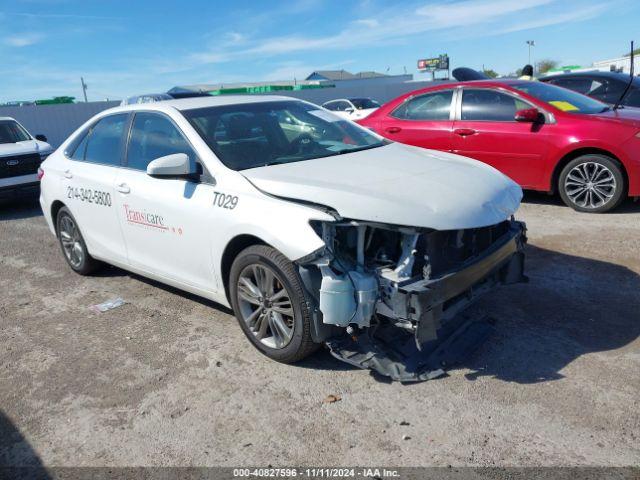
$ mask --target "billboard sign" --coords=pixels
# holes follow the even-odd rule
[[[418,60],[417,65],[419,71],[425,71],[434,72],[438,70],[449,70],[449,58],[447,54],[443,54],[438,57],[434,58],[422,59]]]

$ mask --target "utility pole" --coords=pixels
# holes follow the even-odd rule
[[[86,91],[87,89],[87,85],[84,81],[83,77],[81,77],[81,83],[83,91],[84,98],[84,102],[87,103],[87,95]]]
[[[535,46],[535,41],[533,40],[527,40],[526,43],[528,46],[528,64],[531,65],[531,48]]]

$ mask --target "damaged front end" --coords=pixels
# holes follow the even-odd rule
[[[487,318],[470,318],[463,311],[481,295],[495,286],[525,281],[523,248],[526,241],[526,226],[512,219],[486,227],[441,231],[424,228],[402,227],[363,221],[312,222],[313,227],[324,242],[325,248],[297,261],[299,270],[309,297],[313,300],[314,319],[312,333],[315,341],[326,343],[335,357],[362,368],[370,368],[385,376],[404,382],[426,380],[443,374],[445,367],[457,362],[488,336],[492,328]]]

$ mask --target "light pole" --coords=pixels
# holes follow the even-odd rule
[[[531,48],[535,46],[535,41],[533,40],[527,40],[526,43],[528,46],[528,64],[531,65]]]

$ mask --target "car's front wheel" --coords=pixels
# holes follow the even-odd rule
[[[558,185],[560,195],[565,204],[578,211],[593,213],[602,213],[613,209],[619,205],[624,198],[625,187],[624,178],[620,165],[615,161],[607,156],[595,154],[591,154],[578,157],[569,162],[560,173]]]
[[[299,274],[292,263],[278,251],[268,246],[256,245],[247,248],[238,255],[232,265],[229,281],[231,302],[236,316],[244,333],[254,346],[269,357],[280,362],[291,363],[302,359],[314,351],[318,345],[313,343],[311,336],[311,316]]]
[[[57,214],[56,223],[56,229],[61,248],[65,258],[70,267],[77,273],[83,275],[87,275],[93,272],[100,267],[101,263],[93,258],[89,253],[77,223],[75,219],[67,207],[62,207]]]

